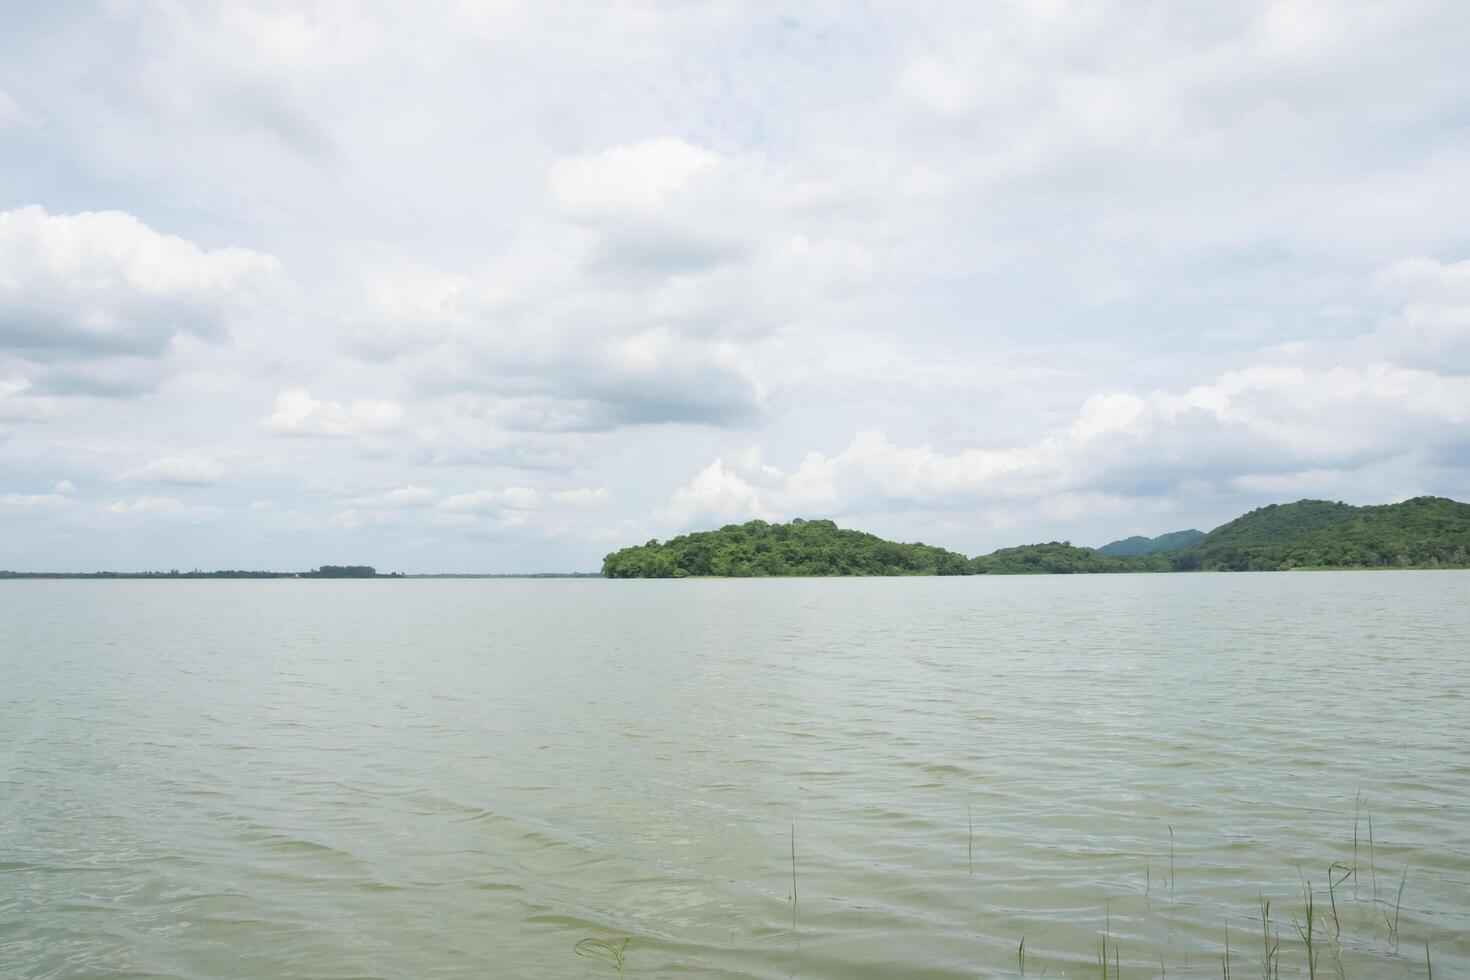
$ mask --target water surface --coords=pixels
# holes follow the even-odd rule
[[[1293,924],[1304,878],[1338,917],[1318,927],[1322,975],[1420,976],[1428,942],[1437,976],[1470,975],[1470,572],[1011,577],[1004,578],[694,581],[32,581],[0,583],[0,975],[30,977],[613,977],[612,971],[571,951],[581,937],[630,937],[629,977],[935,978],[1015,975],[1023,936],[1029,976],[1093,976],[1105,929],[1128,976],[1218,976],[1227,927],[1236,976],[1261,975],[1260,894],[1270,898],[1284,976],[1306,973]]]

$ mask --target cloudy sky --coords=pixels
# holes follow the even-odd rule
[[[1094,545],[1128,534],[1212,527],[1256,505],[1311,496],[1375,504],[1426,492],[1470,499],[1470,11],[1462,0],[1353,2],[681,3],[38,3],[0,3],[0,569],[300,567],[353,561],[399,570],[594,570],[610,548],[746,518],[814,517],[970,553],[1049,538]]]

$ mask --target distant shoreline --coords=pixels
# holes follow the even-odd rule
[[[191,572],[183,573],[155,572],[28,572],[0,571],[0,581],[15,580],[139,580],[143,581],[212,580],[293,580],[373,581],[411,579],[569,579],[604,578],[600,572],[533,573],[390,573],[367,575],[337,576],[290,572]]]
[[[1193,529],[1147,538],[1136,535],[1093,549],[1056,541],[1004,548],[973,558],[932,545],[888,541],[871,534],[839,527],[832,521],[795,519],[782,525],[756,520],[621,549],[606,555],[600,572],[485,573],[381,573],[371,565],[326,565],[300,572],[237,569],[135,572],[0,572],[0,580],[323,579],[487,579],[861,577],[1185,573],[1207,571],[1433,570],[1470,568],[1470,504],[1439,497],[1417,497],[1394,504],[1357,507],[1340,502],[1304,500],[1258,508],[1205,534]]]
[[[96,572],[88,573],[0,571],[0,581],[250,581],[310,580],[325,578],[294,573],[232,574],[210,573],[183,573],[176,575],[161,573]],[[386,574],[369,577],[343,577],[328,580],[343,581],[436,580],[597,580],[618,581],[599,572],[572,573],[424,573]],[[1033,577],[1023,573],[992,573],[988,575],[953,576],[932,574],[764,575],[709,575],[656,579],[662,581],[726,581],[764,579],[795,579],[828,580],[834,579],[995,578]],[[1302,566],[1286,569],[1200,569],[1182,574],[1249,574],[1340,572],[1470,571],[1466,566],[1419,565],[1414,566]],[[1177,571],[1167,570],[1111,571],[1080,573],[1052,572],[1045,577],[1061,576],[1068,577],[1179,575]]]

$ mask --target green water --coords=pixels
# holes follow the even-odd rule
[[[1319,925],[1319,976],[1374,977],[1423,976],[1426,940],[1439,978],[1470,973],[1470,572],[711,581],[390,581],[14,582],[0,584],[0,977],[614,977],[609,967],[572,954],[578,939],[630,937],[628,977],[884,978],[1014,976],[1023,935],[1029,976],[1095,976],[1105,922],[1126,975],[1217,976],[1228,925],[1234,977],[1261,976],[1260,893],[1272,898],[1282,977],[1306,974],[1293,924],[1305,877],[1338,918]]]

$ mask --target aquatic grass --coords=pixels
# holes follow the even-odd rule
[[[1317,965],[1317,954],[1315,944],[1315,929],[1314,896],[1309,879],[1302,882],[1303,910],[1305,922],[1293,918],[1293,924],[1304,946],[1309,980],[1315,980]]]
[[[1121,966],[1120,951],[1117,942],[1111,942],[1110,919],[1110,912],[1105,902],[1104,908],[1105,916],[1105,923],[1101,946],[1098,952],[1098,960],[1101,980],[1121,980]],[[1110,941],[1114,959],[1112,973],[1109,972],[1108,954]]]
[[[1341,924],[1335,897],[1335,888],[1348,878],[1352,873],[1350,869],[1338,862],[1333,862],[1328,869],[1329,894],[1334,928],[1334,939],[1340,939],[1341,933]],[[1342,876],[1336,879],[1333,878],[1333,871],[1340,868],[1344,871]]]
[[[1175,886],[1175,840],[1172,825],[1166,825],[1168,828],[1170,841],[1169,862],[1170,871],[1169,876],[1169,887],[1171,896],[1173,895]]]
[[[1260,971],[1261,980],[1282,980],[1284,960],[1291,974],[1314,980],[1321,974],[1348,980],[1345,952],[1356,947],[1343,941],[1344,934],[1354,920],[1342,921],[1347,908],[1336,901],[1336,890],[1358,876],[1356,866],[1334,860],[1327,868],[1329,908],[1320,908],[1312,880],[1299,869],[1299,908],[1289,918],[1301,945],[1302,959],[1283,955],[1280,932],[1272,918],[1274,900],[1258,892],[1259,921],[1261,926]],[[1403,866],[1393,905],[1377,900],[1355,918],[1360,926],[1377,920],[1370,912],[1375,907],[1382,916],[1392,957],[1399,956],[1402,903],[1411,866]],[[1122,980],[1121,944],[1111,931],[1111,902],[1103,902],[1104,926],[1093,956],[1101,980]],[[630,938],[611,940],[589,937],[574,944],[577,955],[607,963],[623,980]],[[1016,976],[1048,976],[1052,968],[1046,965],[1043,952],[1041,973],[1035,973],[1036,955],[1023,934],[1015,948]],[[794,819],[789,826],[789,854],[791,879],[792,929],[798,925],[799,885]],[[1218,951],[1220,975],[1225,980],[1233,979],[1235,966],[1229,913],[1225,918],[1223,947]],[[1192,968],[1190,950],[1185,949],[1182,962],[1186,974],[1205,966],[1209,959],[1201,957]],[[1433,980],[1433,966],[1429,942],[1422,942],[1426,976]],[[1175,880],[1175,835],[1170,825],[1170,886]],[[1371,876],[1376,875],[1374,833],[1370,826],[1368,837]],[[967,823],[972,837],[966,856],[973,862],[973,808],[967,805]],[[1149,968],[1147,974],[1167,978],[1166,957],[1160,952],[1157,975]],[[1151,866],[1146,865],[1146,897],[1151,887]],[[1359,812],[1370,813],[1359,798]],[[1324,963],[1324,945],[1330,965]],[[1355,852],[1359,842],[1355,828]]]
[[[967,802],[967,820],[968,830],[967,853],[969,868],[969,874],[973,876],[973,841],[974,837],[972,805]]]
[[[1373,889],[1373,900],[1376,904],[1379,900],[1378,885],[1376,873],[1376,861],[1372,811],[1368,809],[1368,834],[1371,876]]]
[[[577,955],[610,964],[615,969],[620,980],[625,976],[625,956],[631,940],[625,937],[614,941],[610,941],[594,937],[588,937],[577,942],[572,949]]]
[[[795,932],[797,925],[797,876],[794,820],[791,824],[790,839],[791,872],[792,884],[791,899],[792,905],[792,927]]]
[[[1354,897],[1358,898],[1358,878],[1359,860],[1358,856],[1359,846],[1359,825],[1362,811],[1367,803],[1360,788],[1355,798],[1353,837],[1353,863]]]
[[[1409,869],[1407,864],[1402,874],[1397,893],[1393,916],[1390,922],[1386,910],[1384,911],[1385,921],[1389,931],[1390,944],[1396,954],[1399,946],[1399,920],[1403,893]]]
[[[1260,900],[1263,946],[1263,958],[1262,962],[1263,980],[1279,980],[1279,933],[1274,944],[1270,932],[1270,913],[1271,901],[1262,894]]]

